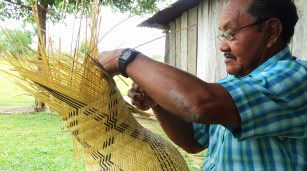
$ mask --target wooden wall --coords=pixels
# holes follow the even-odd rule
[[[197,6],[183,13],[181,17],[179,17],[174,21],[170,23],[170,31],[174,32],[193,24],[197,23],[199,25],[169,36],[167,44],[169,48],[166,55],[169,64],[195,75],[207,82],[215,82],[227,76],[223,54],[219,49],[220,40],[216,39],[216,35],[221,34],[221,32],[218,27],[218,19],[221,12],[226,5],[231,0],[204,0]],[[306,41],[307,37],[307,0],[293,0],[297,6],[300,19],[295,29],[295,34],[292,42],[290,45],[293,55],[297,56],[303,60],[307,60],[307,49],[307,45]]]
[[[302,60],[307,60],[307,1],[305,0],[293,0],[297,7],[299,18],[299,20],[295,28],[295,32],[293,38],[292,43],[290,47],[293,55],[298,57]]]
[[[198,35],[197,72],[197,76],[207,82],[215,82],[227,76],[223,53],[219,49],[220,41],[215,37],[222,32],[219,29],[218,22],[220,13],[229,1],[230,0],[224,0],[220,1],[214,0],[205,0],[199,4],[198,9],[198,20],[199,24],[198,28],[199,30]]]
[[[185,30],[184,30],[175,34],[170,35],[169,42],[169,53],[167,56],[170,58],[168,60],[170,65],[174,66],[195,75],[196,75],[197,45],[197,26],[196,26]],[[184,12],[181,17],[178,18],[174,21],[170,23],[170,28],[171,32],[175,32],[176,30],[180,30],[181,28],[185,28],[190,25],[192,25],[198,22],[197,20],[198,16],[197,17],[198,7],[194,7],[188,11]]]

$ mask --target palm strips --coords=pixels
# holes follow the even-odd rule
[[[76,141],[81,144],[81,148],[86,164],[86,170],[109,170],[128,171],[135,170],[144,171],[189,170],[181,155],[171,143],[157,135],[142,127],[134,118],[131,114],[135,112],[142,114],[143,113],[127,104],[120,93],[112,77],[110,77],[98,60],[98,51],[96,46],[98,41],[96,27],[98,11],[94,6],[98,6],[97,2],[91,9],[90,33],[89,40],[84,41],[91,51],[89,54],[86,50],[84,55],[77,50],[75,57],[69,55],[65,55],[60,52],[54,52],[52,49],[46,50],[44,41],[39,44],[40,52],[33,51],[34,56],[29,56],[24,53],[7,52],[1,47],[3,53],[2,57],[6,59],[15,69],[12,71],[2,71],[15,77],[17,81],[15,83],[27,92],[55,109],[69,130]],[[17,46],[17,43],[12,42],[12,45]],[[39,35],[41,39],[43,41],[43,36]]]

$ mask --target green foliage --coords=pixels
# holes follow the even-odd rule
[[[66,127],[63,122],[57,114],[55,114],[40,112],[41,113],[17,115],[0,115],[0,170],[20,170],[24,171],[37,170],[67,170],[81,171],[85,170],[85,162],[83,156],[74,161],[72,141],[70,133],[61,130],[62,127]],[[188,154],[178,147],[177,148],[184,158],[188,165],[190,171],[200,171],[195,165],[195,162],[192,158],[193,155]],[[153,125],[156,131],[150,130],[166,137],[158,123],[144,119],[138,119],[138,122],[143,125],[148,124]],[[197,164],[200,169],[202,166],[202,162]]]
[[[5,19],[11,19],[22,20],[25,22],[35,23],[34,19],[31,4],[31,0],[2,0],[0,3],[0,20],[5,21]],[[130,12],[130,14],[143,14],[157,12],[158,10],[157,5],[159,2],[163,2],[166,0],[100,0],[103,6],[111,6],[114,11],[119,10],[123,13],[126,12]],[[37,3],[47,10],[48,14],[47,16],[47,20],[57,24],[60,20],[62,6],[67,7],[64,14],[64,19],[66,14],[73,14],[76,12],[80,12],[82,8],[82,1],[78,0],[78,4],[76,4],[76,0],[72,0],[68,1],[68,4],[63,4],[63,0],[38,0]],[[88,0],[84,0],[85,7],[84,10],[88,12],[90,3]]]
[[[155,60],[160,62],[164,62],[164,58],[159,55],[153,55],[151,58]]]
[[[34,105],[34,97],[30,96],[24,91],[22,89],[12,82],[13,81],[13,77],[0,72],[0,83],[1,81],[0,88],[0,107],[17,106],[27,106]],[[9,64],[9,63],[0,58],[0,68],[3,70],[8,70],[12,68]]]
[[[123,96],[127,96],[128,89],[129,90],[132,86],[132,82],[133,82],[130,78],[126,78],[121,76],[121,78],[125,81],[123,82],[119,77],[115,76],[117,77],[114,77],[114,79],[116,83],[116,84],[120,91],[122,95]],[[126,83],[128,84],[125,84]]]
[[[74,161],[74,155],[71,134],[61,130],[61,127],[66,127],[60,117],[56,114],[44,113],[35,113],[37,114],[19,115],[0,115],[0,166],[0,170],[20,171],[41,170],[81,170],[79,171],[85,170],[85,163],[83,157],[80,158]]]
[[[19,47],[22,43],[23,47],[28,46],[29,46],[33,43],[31,41],[32,37],[36,34],[34,32],[30,30],[26,30],[24,25],[21,26],[23,27],[16,29],[14,29],[6,31],[0,31],[0,40],[1,38],[0,44],[4,49],[8,50],[17,51],[18,53],[22,53],[22,51],[20,47]],[[25,51],[28,52],[28,49],[24,48]],[[0,51],[1,53],[1,48]]]
[[[156,12],[160,9],[157,8],[157,3],[161,2],[165,2],[167,0],[104,0],[103,3],[104,6],[111,6],[114,11],[115,9],[115,12],[118,8],[122,13],[126,12],[130,12],[130,14],[146,14]]]
[[[85,42],[83,42],[82,44],[81,42],[80,51],[83,55],[85,52],[85,50],[86,48],[88,52],[89,48],[87,44],[87,48],[85,46]]]

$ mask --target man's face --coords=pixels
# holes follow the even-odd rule
[[[257,32],[255,24],[254,25],[238,31],[233,34],[233,40],[229,40],[224,37],[220,45],[220,51],[224,52],[226,68],[227,73],[239,77],[245,76],[249,74],[266,60],[264,54],[267,50],[266,46],[266,42],[265,35],[262,30],[262,33]],[[250,0],[232,0],[224,9],[221,14],[219,20],[219,27],[222,32],[229,31],[233,31],[253,23],[254,21],[245,13],[247,5],[250,3]]]

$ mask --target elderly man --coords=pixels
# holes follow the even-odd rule
[[[208,149],[204,163],[204,170],[296,170],[307,170],[307,62],[301,61],[297,58],[292,56],[287,45],[294,33],[294,27],[298,19],[295,5],[289,0],[231,0],[222,12],[219,18],[219,27],[222,33],[217,37],[221,40],[220,49],[224,53],[226,68],[229,75],[216,83],[207,83],[190,74],[168,65],[153,60],[136,51],[131,51],[127,53],[118,50],[111,55],[102,63],[111,75],[121,74],[129,77],[134,81],[133,88],[128,92],[133,104],[144,110],[151,107],[164,130],[171,140],[189,153],[198,153],[206,148]],[[111,57],[116,59],[110,61]]]

